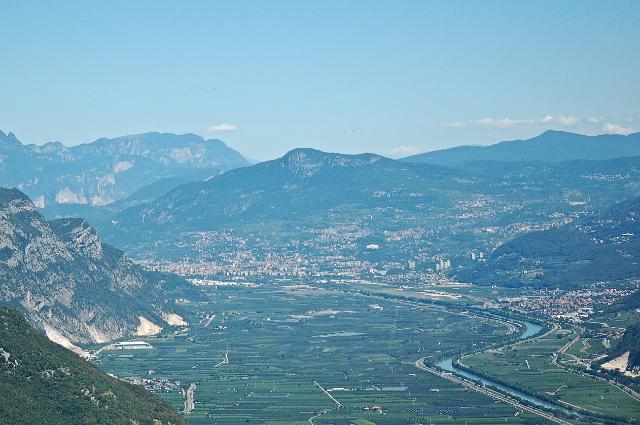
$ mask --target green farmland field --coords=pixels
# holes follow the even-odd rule
[[[463,357],[460,361],[463,365],[530,393],[540,395],[567,407],[576,406],[598,414],[621,418],[634,423],[640,418],[640,402],[612,384],[559,367],[553,364],[551,355],[576,337],[574,330],[558,329],[543,336],[496,350],[489,350],[481,353]],[[587,341],[579,339],[568,352],[586,356],[595,344],[601,344],[600,340]]]
[[[103,351],[97,361],[102,368],[120,377],[163,378],[180,381],[182,389],[195,382],[195,408],[187,417],[192,424],[348,424],[483,423],[543,423],[534,417],[455,384],[419,370],[413,364],[420,357],[436,358],[447,351],[479,347],[496,341],[508,331],[504,324],[461,314],[455,314],[433,307],[339,292],[293,288],[262,287],[250,289],[205,289],[206,301],[184,305],[184,316],[190,323],[189,329],[170,332],[160,337],[146,339],[155,349],[139,350]],[[182,410],[185,398],[179,388],[160,394]],[[223,361],[227,349],[229,362]]]

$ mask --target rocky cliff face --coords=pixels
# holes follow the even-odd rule
[[[148,321],[157,326],[165,325],[162,316],[166,309],[163,300],[163,280],[146,272],[126,258],[123,252],[103,243],[94,229],[81,219],[62,219],[49,222],[42,217],[28,197],[18,190],[0,189],[0,302],[20,309],[34,326],[45,331],[50,338],[64,345],[103,342],[119,337],[139,333],[141,329],[158,328],[149,326]]]
[[[341,168],[350,168],[365,167],[376,162],[384,159],[383,157],[373,154],[348,155],[322,152],[314,149],[304,148],[299,148],[291,151],[277,161],[294,176],[299,178],[312,177],[318,174],[332,169]]]
[[[148,133],[101,140],[68,148],[59,142],[49,143],[42,146],[24,145],[11,133],[5,134],[0,131],[0,186],[16,187],[31,197],[40,209],[65,205],[104,206],[125,198],[140,189],[159,180],[190,174],[197,170],[207,170],[211,177],[222,172],[250,164],[241,155],[218,140],[208,140],[193,134]]]

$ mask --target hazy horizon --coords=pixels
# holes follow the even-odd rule
[[[0,85],[0,207],[0,424],[278,425],[559,424],[640,424],[640,54],[640,2],[628,0],[451,1],[437,0],[271,0],[47,2],[0,0],[2,71]]]
[[[101,138],[152,131],[197,134],[222,140],[254,160],[273,158],[299,146],[349,153],[369,151],[394,157],[466,144],[489,144],[505,140],[530,138],[549,128],[588,134],[611,133],[626,134],[638,130],[640,87],[634,84],[640,60],[636,54],[640,39],[637,29],[640,6],[637,2],[560,2],[512,3],[493,2],[454,4],[443,2],[368,3],[364,2],[299,3],[286,1],[269,4],[223,1],[190,3],[185,7],[168,3],[138,2],[124,6],[112,2],[89,6],[80,2],[4,4],[0,43],[5,64],[0,92],[13,101],[0,104],[0,128],[16,133],[23,142],[40,144],[58,140],[70,146]]]
[[[618,135],[618,133],[603,133],[589,134],[585,132],[572,132],[565,130],[546,129],[528,138],[518,138],[492,141],[483,144],[475,143],[462,144],[439,148],[420,150],[412,153],[398,154],[371,151],[351,152],[347,152],[339,150],[324,150],[311,146],[302,145],[293,147],[277,156],[259,159],[255,159],[250,153],[242,152],[223,138],[221,137],[213,137],[209,135],[189,132],[153,131],[144,132],[129,134],[121,134],[105,138],[109,139],[121,137],[133,136],[148,133],[163,133],[180,135],[193,134],[202,137],[206,140],[217,140],[223,142],[226,146],[239,152],[245,158],[253,163],[257,163],[276,159],[293,150],[298,149],[314,149],[329,153],[350,154],[372,153],[394,159],[399,159],[422,153],[426,153],[460,147],[485,147],[504,142],[523,140],[527,140],[541,135],[550,131],[563,131],[578,135],[591,136],[597,136]],[[76,144],[68,144],[63,141],[58,140],[39,143],[29,143],[21,139],[20,135],[12,131],[0,128],[0,131],[6,134],[13,133],[16,138],[24,145],[33,144],[37,146],[42,146],[48,143],[61,143],[68,148],[85,144],[93,143],[105,137],[101,137]],[[623,135],[629,135],[639,132],[633,132]]]

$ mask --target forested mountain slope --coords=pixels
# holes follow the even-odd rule
[[[0,404],[0,425],[30,425],[35,424],[58,425],[81,424],[110,425],[182,425],[187,423],[179,413],[165,401],[142,388],[122,382],[108,375],[70,351],[52,342],[35,331],[16,310],[0,306]]]

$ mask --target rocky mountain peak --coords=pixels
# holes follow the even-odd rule
[[[0,218],[6,218],[21,212],[31,212],[36,211],[36,207],[31,201],[29,197],[17,189],[0,188]]]
[[[40,147],[40,151],[44,153],[52,153],[61,152],[67,150],[67,149],[61,142],[57,141],[53,142],[50,142],[46,143]]]
[[[0,131],[0,186],[21,188],[49,216],[56,217],[85,215],[95,212],[85,206],[101,207],[125,199],[139,190],[143,190],[162,179],[176,179],[183,182],[190,174],[202,172],[213,176],[232,169],[249,165],[248,161],[239,153],[218,140],[206,140],[201,136],[193,134],[150,133],[130,135],[108,139],[104,138],[91,142],[68,147],[59,142],[52,142],[42,145],[22,145],[12,133],[6,134]]]
[[[21,147],[23,146],[21,142],[17,139],[14,133],[10,132],[6,134],[1,131],[0,132],[0,146],[15,147]]]
[[[299,148],[289,151],[281,160],[283,165],[287,168],[297,177],[311,177],[315,175],[322,169],[359,166],[367,165],[382,159],[382,157],[372,154],[346,155],[346,154],[329,153],[309,148]]]

